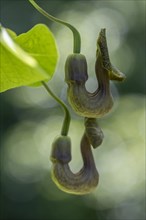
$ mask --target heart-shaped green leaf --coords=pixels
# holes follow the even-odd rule
[[[58,55],[56,46],[54,38],[50,30],[46,26],[42,24],[37,24],[39,25],[34,26],[31,30],[26,33],[22,34],[18,36],[15,36],[14,32],[10,31],[7,32],[2,26],[0,34],[1,38],[0,42],[1,56],[1,66],[0,70],[1,74],[0,91],[2,92],[9,89],[21,86],[28,85],[45,80],[50,80],[54,73],[56,67]]]

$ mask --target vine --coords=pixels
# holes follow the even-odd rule
[[[84,118],[84,124],[85,128],[80,143],[81,154],[83,161],[83,166],[77,173],[73,173],[69,167],[69,163],[71,160],[71,140],[68,135],[71,118],[70,113],[65,103],[60,98],[56,96],[46,83],[54,74],[57,61],[57,50],[54,38],[46,25],[38,24],[26,33],[18,36],[14,32],[3,27],[0,28],[2,56],[2,61],[4,64],[2,67],[2,85],[1,92],[16,87],[38,83],[43,86],[46,90],[60,105],[64,111],[64,119],[60,135],[56,137],[52,145],[51,159],[52,163],[52,178],[55,184],[62,190],[68,193],[81,195],[89,193],[95,189],[99,181],[99,175],[94,160],[91,147],[96,148],[101,145],[104,137],[103,133],[97,122],[97,118],[101,118],[111,110],[114,102],[110,88],[110,80],[124,81],[125,77],[120,71],[111,64],[107,44],[105,28],[102,28],[97,39],[97,44],[95,70],[98,83],[98,87],[95,92],[89,93],[86,89],[85,84],[88,78],[86,57],[80,53],[81,49],[81,38],[77,29],[72,25],[49,14],[43,9],[33,0],[28,0],[33,7],[40,13],[48,19],[66,26],[72,31],[73,37],[73,54],[68,56],[65,65],[65,80],[68,86],[67,93],[68,99],[71,106],[75,113]],[[55,62],[52,62],[51,57],[48,59],[48,54],[53,54]],[[50,41],[53,49],[50,49]],[[33,41],[34,37],[39,40]]]

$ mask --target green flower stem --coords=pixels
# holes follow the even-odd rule
[[[70,121],[71,119],[69,111],[67,107],[64,102],[61,101],[50,89],[47,84],[43,81],[42,80],[42,84],[50,95],[61,105],[65,113],[65,115],[62,127],[61,134],[63,136],[67,136],[69,129]]]
[[[29,0],[30,3],[42,14],[46,17],[51,20],[62,24],[66,26],[72,31],[74,40],[74,47],[73,52],[76,53],[80,53],[81,47],[81,40],[80,35],[76,28],[70,24],[53,16],[49,14],[44,10],[33,0]]]

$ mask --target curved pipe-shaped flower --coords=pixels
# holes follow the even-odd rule
[[[81,54],[75,54],[69,55],[66,61],[65,68],[65,80],[68,85],[68,98],[71,105],[74,111],[79,115],[84,117],[93,118],[99,118],[103,116],[110,111],[113,105],[113,99],[110,90],[110,80],[116,80],[121,81],[124,79],[124,75],[111,65],[109,58],[107,46],[106,42],[105,29],[102,29],[99,35],[97,42],[97,51],[96,55],[97,57],[95,66],[96,76],[98,83],[98,87],[95,92],[91,93],[86,90],[85,84],[88,78],[87,67],[87,62],[85,56]]]
[[[84,132],[81,142],[81,152],[83,160],[83,166],[81,170],[75,174],[71,171],[71,170],[68,163],[71,161],[71,141],[69,137],[61,136],[56,139],[53,144],[52,152],[51,156],[51,160],[53,164],[52,174],[52,178],[55,183],[61,190],[66,192],[68,193],[81,195],[89,193],[94,190],[98,183],[99,179],[99,175],[96,169],[96,168],[89,141],[85,133]]]

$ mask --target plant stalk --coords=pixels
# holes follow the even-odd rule
[[[53,16],[48,13],[44,10],[33,0],[29,0],[30,3],[42,14],[46,17],[51,20],[62,24],[66,26],[72,31],[73,35],[74,42],[73,45],[73,53],[80,53],[81,47],[81,38],[79,33],[75,27],[68,23]]]
[[[67,136],[69,129],[70,121],[71,119],[69,111],[67,107],[63,101],[59,99],[60,98],[55,95],[44,81],[41,82],[42,84],[50,95],[60,104],[64,111],[65,115],[62,127],[61,134],[63,136]]]

